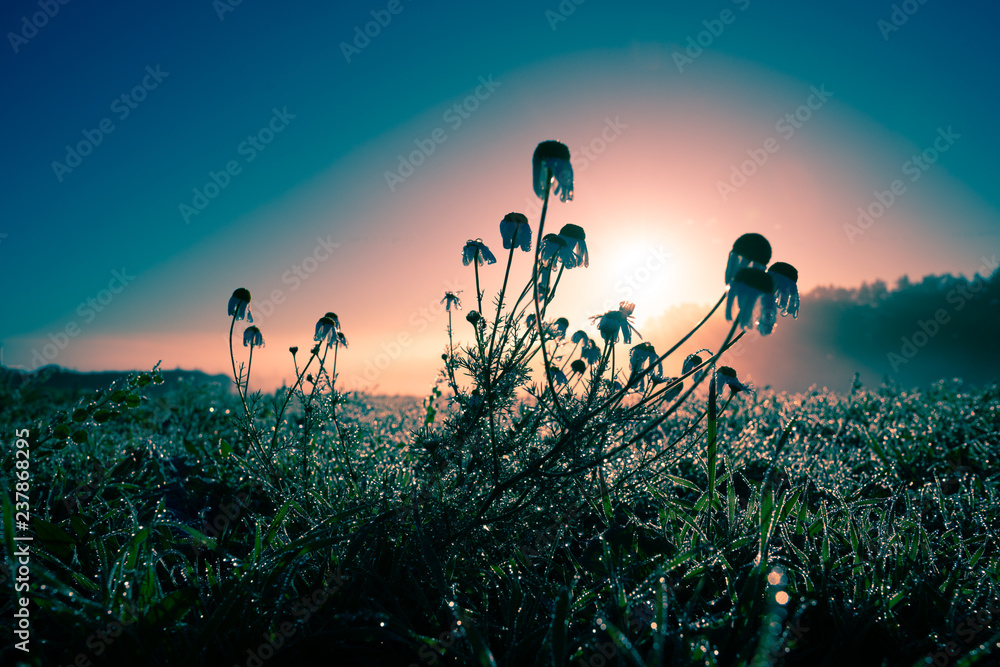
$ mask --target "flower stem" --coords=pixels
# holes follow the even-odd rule
[[[546,378],[553,397],[553,403],[558,414],[558,420],[565,424],[568,420],[559,401],[549,369],[549,363],[542,317],[542,311],[539,301],[538,276],[538,263],[540,252],[541,241],[543,237],[544,226],[551,187],[552,173],[546,166],[546,181],[543,204],[539,225],[538,240],[536,244],[533,268],[534,302],[536,318],[536,325],[538,329],[543,362],[543,372]]]

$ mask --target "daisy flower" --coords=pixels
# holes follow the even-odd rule
[[[726,366],[721,366],[716,373],[716,379],[720,392],[723,386],[729,386],[732,394],[742,391],[753,391],[752,387],[739,381],[737,377],[736,372],[732,367]]]
[[[658,356],[652,344],[648,342],[643,342],[633,347],[630,353],[630,358],[631,374],[634,376],[641,372],[647,366],[651,367],[653,363],[657,362]],[[662,377],[662,362],[657,364],[656,374],[650,372],[650,377],[654,378],[658,377]],[[646,375],[640,378],[640,390],[645,390],[645,385]]]
[[[228,304],[228,316],[234,316],[239,320],[245,319],[249,322],[253,322],[252,314],[249,306],[251,299],[251,294],[246,288],[238,288],[233,293]]]
[[[759,299],[762,303],[762,317],[765,322],[765,326],[761,328],[761,333],[765,335],[771,332],[766,323],[775,307],[773,279],[762,270],[757,268],[743,268],[737,272],[729,289],[726,311],[726,317],[728,321],[733,321],[732,308],[734,301],[738,303],[739,311],[737,320],[743,329],[753,329],[755,308]]]
[[[544,199],[546,187],[551,179],[555,178],[557,183],[555,191],[563,202],[573,199],[573,173],[568,147],[557,141],[550,141],[541,142],[535,149],[532,160],[533,170],[533,185],[537,196]]]
[[[741,236],[736,240],[729,255],[725,276],[726,284],[731,284],[738,272],[744,268],[754,268],[763,270],[770,260],[772,252],[769,242],[762,235],[755,233],[749,233]]]
[[[335,315],[331,317],[332,313],[328,313],[320,318],[317,323],[315,329],[314,340],[321,343],[325,340],[330,345],[335,344],[337,330],[339,329],[339,323]]]
[[[623,341],[628,345],[631,341],[631,334],[634,330],[637,335],[641,336],[632,324],[632,314],[636,305],[632,303],[622,301],[618,310],[591,317],[591,322],[598,322],[598,328],[604,340],[613,343],[617,343],[619,330],[622,335]]]
[[[775,262],[768,270],[768,274],[773,278],[777,305],[783,316],[791,314],[793,319],[797,318],[800,303],[797,285],[798,272],[793,266],[784,262]]]
[[[556,258],[567,268],[571,269],[576,267],[577,257],[573,249],[565,238],[558,234],[548,234],[542,239],[539,257],[542,262],[551,265]]]
[[[483,266],[484,260],[491,265],[496,262],[496,258],[486,245],[482,241],[482,239],[468,240],[463,249],[463,265],[468,266],[474,261],[477,261],[479,266]]]
[[[457,311],[461,309],[461,303],[459,298],[456,293],[448,291],[440,302],[446,304],[446,310],[450,311],[452,305],[455,305]]]
[[[257,326],[251,326],[245,329],[244,334],[243,343],[245,347],[264,347],[264,340],[261,332]]]
[[[337,344],[342,345],[346,348],[349,348],[348,342],[344,334],[338,331],[337,334]]]
[[[513,212],[506,215],[500,223],[500,228],[504,249],[510,249],[513,247],[519,247],[524,251],[530,251],[531,245],[531,229],[526,216],[520,213]]]
[[[582,227],[572,224],[566,224],[560,231],[559,235],[566,243],[569,253],[572,253],[574,260],[572,265],[567,264],[567,268],[573,268],[577,266],[589,267],[589,253],[586,242],[586,234]]]

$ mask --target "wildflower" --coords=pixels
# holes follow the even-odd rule
[[[503,241],[503,247],[508,250],[514,247],[519,247],[526,252],[530,251],[531,243],[531,229],[526,216],[520,213],[513,212],[506,215],[500,223],[500,229]]]
[[[701,365],[704,361],[699,354],[702,352],[707,352],[711,355],[711,351],[706,349],[701,349],[695,353],[688,355],[682,365],[682,374],[686,374],[693,369]]]
[[[780,308],[783,316],[790,314],[796,319],[799,309],[799,296],[797,286],[798,271],[791,265],[783,262],[776,262],[768,269],[768,273],[773,279],[778,308]]]
[[[251,294],[246,288],[238,288],[233,293],[228,304],[228,312],[229,316],[234,316],[239,320],[245,319],[249,322],[253,322],[252,314],[249,306],[251,299]]]
[[[572,266],[567,266],[568,269],[577,266],[589,267],[589,253],[586,242],[586,233],[580,226],[572,224],[568,224],[563,226],[558,235],[566,242],[569,252],[573,254],[574,258],[574,262]]]
[[[598,362],[601,356],[601,349],[589,339],[588,340],[587,344],[580,353],[581,358],[587,361],[591,365],[592,365]]]
[[[561,386],[566,384],[567,380],[566,376],[562,370],[555,366],[549,366],[549,374],[552,381],[554,385]]]
[[[348,342],[344,334],[338,331],[337,334],[337,343],[344,346],[345,348],[349,348]]]
[[[738,272],[744,268],[750,268],[765,269],[767,264],[770,260],[772,252],[769,242],[762,235],[755,233],[749,233],[741,236],[736,240],[729,255],[725,276],[726,284],[731,284]]]
[[[456,293],[449,291],[445,293],[445,297],[440,301],[446,305],[446,310],[450,311],[452,305],[455,305],[457,311],[461,309],[461,303],[459,298]]]
[[[548,263],[549,268],[557,258],[566,268],[575,268],[577,259],[576,255],[567,240],[558,234],[548,234],[542,239],[539,257],[543,263]]]
[[[590,343],[590,338],[583,330],[579,330],[572,335],[571,340],[574,344],[584,343],[584,347],[587,347]]]
[[[615,344],[618,339],[618,332],[621,331],[623,339],[626,344],[631,343],[631,332],[635,331],[639,335],[631,323],[635,304],[622,301],[617,311],[609,311],[603,315],[598,315],[591,317],[591,321],[599,321],[598,327],[604,340]]]
[[[555,334],[559,339],[565,338],[565,335],[568,328],[569,323],[568,319],[564,317],[560,317],[554,322],[553,326],[555,330]]]
[[[726,312],[727,321],[732,321],[732,306],[734,301],[738,301],[739,311],[737,320],[743,329],[752,329],[754,325],[754,311],[758,300],[762,300],[763,317],[766,322],[774,308],[774,300],[773,295],[774,287],[772,277],[759,268],[743,268],[737,272],[729,291]],[[766,323],[761,329],[761,333],[765,335],[771,332]]]
[[[560,196],[561,201],[573,200],[573,173],[568,147],[557,141],[550,141],[541,142],[535,149],[532,160],[533,168],[533,185],[537,196],[544,198],[547,187],[554,176],[557,182],[555,193]]]
[[[318,320],[315,331],[314,340],[320,343],[326,340],[329,345],[335,343],[337,329],[339,329],[339,322],[335,319],[329,316],[333,313],[329,313]]]
[[[658,356],[652,344],[648,342],[643,342],[633,347],[630,353],[630,363],[632,376],[635,376],[647,366],[651,368],[653,363],[657,362]],[[650,373],[649,375],[653,378],[662,377],[662,362],[658,362],[656,374]],[[640,380],[640,389],[645,390],[645,374]]]
[[[587,363],[582,359],[575,359],[570,365],[571,371],[578,374],[581,374],[585,372],[587,368]]]
[[[535,319],[536,319],[534,314],[527,314],[525,322],[528,330],[534,329]]]
[[[732,394],[742,391],[753,391],[752,387],[739,381],[737,377],[736,372],[732,367],[726,366],[721,366],[716,373],[716,379],[720,391],[723,386],[729,386]]]
[[[299,348],[296,346],[292,346],[288,348],[290,352],[294,357],[297,353]]]
[[[482,266],[485,261],[490,264],[496,263],[496,258],[482,240],[477,238],[476,240],[468,240],[463,249],[463,265],[468,266],[474,261],[478,262],[478,266]]]
[[[466,317],[467,321],[474,325],[476,325],[482,322],[482,317],[477,311],[473,310],[468,313]]]
[[[257,326],[251,326],[245,329],[243,343],[245,347],[264,347],[264,340],[261,332]]]

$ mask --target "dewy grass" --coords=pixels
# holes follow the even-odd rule
[[[241,287],[230,300],[230,349],[235,395],[219,385],[163,384],[160,370],[130,375],[98,393],[56,395],[36,384],[0,383],[0,425],[7,434],[28,427],[31,435],[31,587],[19,592],[13,536],[17,509],[6,492],[0,505],[6,562],[2,586],[31,598],[32,655],[2,649],[4,661],[37,664],[265,665],[300,664],[644,665],[994,664],[998,649],[1000,390],[943,383],[923,392],[856,386],[848,396],[816,391],[794,395],[752,390],[727,363],[726,352],[751,326],[766,335],[782,315],[798,316],[797,269],[771,260],[770,243],[757,233],[740,236],[719,269],[726,290],[695,331],[725,304],[733,327],[714,351],[684,349],[688,341],[632,341],[632,310],[657,304],[626,304],[595,317],[595,328],[567,336],[569,322],[557,313],[559,281],[585,280],[589,254],[583,229],[565,224],[559,234],[532,233],[527,217],[509,212],[499,224],[508,259],[502,289],[491,302],[480,291],[457,339],[450,320],[458,295],[444,294],[449,314],[440,379],[424,403],[349,393],[336,379],[339,350],[350,351],[334,312],[319,317],[306,361],[291,347],[294,383],[270,396],[250,391],[251,355],[271,353],[258,329],[244,331],[245,368],[232,343],[237,318],[251,320],[250,292]],[[571,156],[559,142],[543,142],[533,161],[533,186],[553,218],[573,191]],[[493,254],[479,238],[462,249],[476,276]],[[529,276],[511,275],[514,248],[533,254]],[[12,453],[6,452],[5,489],[17,488]]]

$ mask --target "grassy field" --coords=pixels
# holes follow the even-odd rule
[[[612,455],[623,434],[654,418],[627,404],[607,408],[623,413],[583,424],[568,441],[562,428],[535,418],[536,401],[510,401],[497,421],[499,476],[494,480],[488,431],[476,402],[326,394],[284,416],[269,466],[255,464],[239,398],[218,384],[161,386],[155,372],[133,375],[104,391],[56,395],[37,385],[3,389],[4,472],[5,618],[17,610],[15,541],[16,431],[27,429],[30,531],[30,652],[4,648],[4,664],[278,665],[283,664],[459,665],[997,664],[1000,503],[997,486],[1000,390],[941,383],[923,392],[857,388],[851,395],[738,393],[721,408],[710,439],[704,396],[697,393],[660,425]],[[276,401],[262,397],[250,408],[262,423],[275,419]],[[578,416],[585,402],[566,400],[564,410]],[[555,447],[552,465],[531,466]]]

